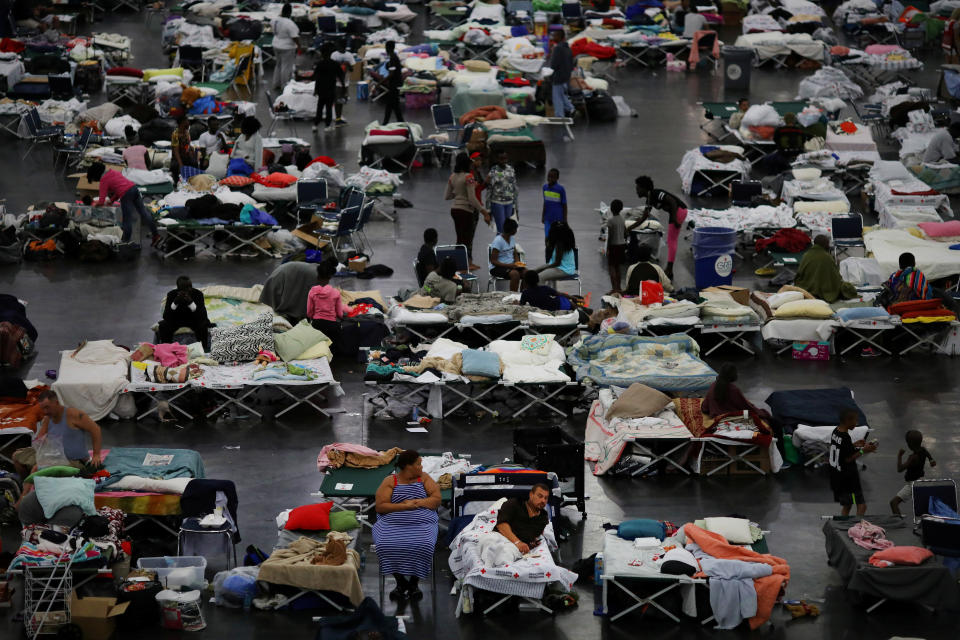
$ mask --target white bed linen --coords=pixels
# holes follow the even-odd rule
[[[75,356],[71,358],[72,351],[61,351],[61,358],[56,381],[50,386],[57,394],[62,405],[79,409],[85,412],[94,420],[101,419],[110,413],[116,405],[120,395],[127,383],[127,359],[129,352],[122,348],[113,344],[112,340],[89,341]]]
[[[716,171],[735,172],[740,174],[742,179],[746,180],[750,174],[751,168],[748,162],[741,160],[734,160],[728,163],[720,163],[709,160],[701,153],[699,147],[685,152],[677,172],[681,177],[683,192],[690,194],[694,177],[699,171]],[[720,144],[719,148],[726,150],[731,150],[737,153],[744,154],[744,148]]]
[[[960,251],[950,250],[948,244],[919,238],[901,229],[878,229],[864,235],[864,241],[867,251],[871,252],[884,271],[891,274],[899,270],[899,256],[905,252],[913,253],[918,267],[930,281],[960,273]]]

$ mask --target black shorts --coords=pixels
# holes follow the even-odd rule
[[[511,268],[495,266],[490,269],[491,275],[498,278],[509,279],[511,271],[516,270]]]
[[[859,481],[855,482],[841,483],[835,483],[833,487],[834,499],[842,506],[852,506],[866,503]]]
[[[610,245],[607,250],[608,265],[620,265],[624,263],[626,258],[626,245]]]

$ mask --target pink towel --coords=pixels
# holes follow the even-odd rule
[[[172,343],[154,345],[154,358],[159,361],[162,366],[169,367],[174,367],[186,364],[188,360],[187,353],[187,348],[185,345]]]
[[[904,51],[904,49],[897,45],[872,44],[865,48],[865,52],[869,55],[885,55],[897,51]]]
[[[334,444],[325,445],[318,456],[318,469],[321,473],[331,466],[327,453],[329,450],[338,450],[350,453],[358,453],[362,455],[379,455],[380,452],[361,445],[348,443],[332,443]]]
[[[848,534],[855,544],[866,549],[883,550],[894,546],[893,542],[886,539],[884,529],[865,520],[860,520],[862,521],[854,525],[848,530]]]

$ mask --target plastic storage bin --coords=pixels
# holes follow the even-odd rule
[[[176,590],[182,587],[193,589],[202,589],[205,585],[205,572],[207,564],[205,557],[195,556],[166,556],[160,557],[139,558],[137,568],[157,571],[158,582],[166,589]]]

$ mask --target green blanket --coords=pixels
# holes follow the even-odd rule
[[[799,265],[795,285],[802,288],[818,298],[830,303],[842,298],[844,299],[856,297],[856,289],[854,285],[843,281],[832,255],[826,249],[814,244],[804,255]]]

